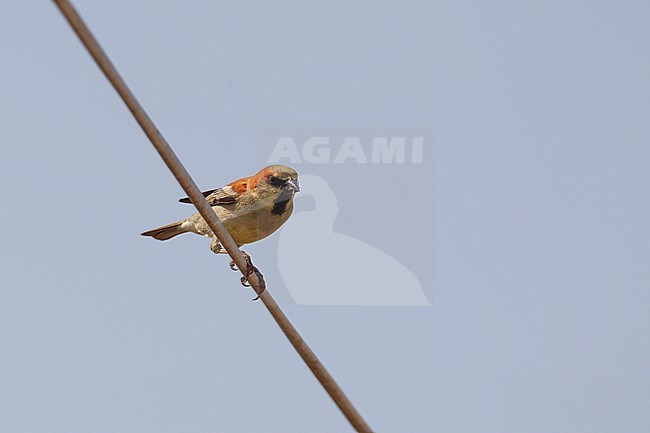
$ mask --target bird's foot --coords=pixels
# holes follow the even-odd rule
[[[265,285],[265,281],[263,276],[259,269],[254,266],[251,257],[243,250],[241,251],[244,256],[246,260],[247,265],[245,273],[240,279],[241,284],[246,287],[251,287],[251,286],[248,280],[250,276],[255,273],[260,283],[260,289],[256,289],[257,297],[253,299],[253,301],[258,300],[260,296],[266,289]],[[228,266],[234,271],[240,271],[233,259]]]
[[[244,257],[245,257],[247,264],[247,268],[253,266],[251,257],[244,251],[240,250]],[[239,270],[234,260],[230,260],[229,267],[234,271],[239,271]]]
[[[263,275],[259,270],[259,269],[254,266],[247,269],[247,276],[242,276],[240,280],[243,286],[247,287],[251,287],[248,281],[248,277],[254,273],[257,277],[259,282],[259,288],[254,288],[257,295],[253,300],[254,301],[260,299],[261,294],[265,292],[266,288],[265,281]]]
[[[225,250],[216,236],[213,236],[212,239],[210,247],[211,251],[216,254],[221,254],[225,253]]]

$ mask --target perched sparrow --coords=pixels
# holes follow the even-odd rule
[[[294,169],[281,165],[272,165],[264,168],[253,176],[237,180],[224,187],[203,192],[207,200],[238,246],[258,241],[275,232],[289,217],[293,210],[293,198],[295,193],[299,191],[298,176]],[[212,238],[211,249],[214,253],[225,253],[225,250],[199,213],[195,213],[188,218],[142,233],[143,236],[150,236],[162,242],[182,233],[191,232]],[[188,198],[181,198],[179,202],[192,203]]]

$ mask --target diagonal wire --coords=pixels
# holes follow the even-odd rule
[[[68,0],[53,0],[90,54],[124,102],[178,182],[236,264],[245,276],[292,345],[353,427],[359,432],[372,432],[370,428],[332,377],[282,311],[268,291],[264,289],[264,284],[257,274],[246,275],[247,261],[217,216],[204,198],[196,184],[171,147],[130,90],[75,9]]]

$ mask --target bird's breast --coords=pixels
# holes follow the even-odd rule
[[[247,205],[237,208],[230,212],[224,212],[222,220],[226,228],[238,245],[248,244],[262,239],[270,235],[280,228],[288,219],[292,213],[293,209],[293,196],[287,200],[277,201],[272,201]]]

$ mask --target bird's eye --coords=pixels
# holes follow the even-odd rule
[[[284,182],[280,179],[274,176],[270,176],[272,177],[269,177],[269,183],[274,186],[281,186]]]

